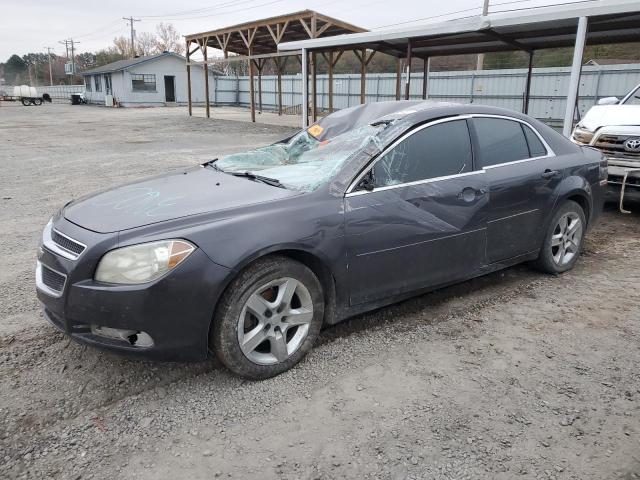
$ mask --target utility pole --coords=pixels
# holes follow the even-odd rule
[[[51,50],[54,50],[50,47],[43,47],[47,50],[49,67],[49,73],[50,81],[49,85],[53,85],[52,72],[51,54]]]
[[[66,39],[62,41],[59,41],[59,43],[65,45],[66,53],[66,59],[71,61],[71,73],[66,74],[71,76],[70,84],[72,84],[75,76],[75,45],[82,42],[75,41],[71,38],[72,39]],[[71,59],[69,56],[69,51],[71,51]],[[65,69],[66,72],[66,66]]]
[[[477,55],[477,70],[483,70],[484,60],[484,54],[482,53]],[[483,16],[487,16],[488,14],[489,8],[489,4],[490,0],[484,0],[482,17]]]
[[[135,58],[136,55],[135,50],[135,37],[134,22],[138,22],[142,20],[140,19],[135,19],[131,16],[132,17],[121,17],[125,20],[129,22],[131,31],[131,58]]]
[[[75,64],[75,54],[74,45],[80,43],[80,42],[75,41],[72,39],[69,40],[71,47],[71,53],[72,73],[72,81],[74,78],[76,73]]]

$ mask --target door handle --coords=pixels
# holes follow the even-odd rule
[[[459,200],[463,200],[466,202],[471,202],[487,193],[487,189],[475,189],[471,187],[467,187],[460,191],[457,196]]]
[[[541,175],[542,178],[545,179],[550,179],[560,174],[560,171],[556,170],[546,169]]]

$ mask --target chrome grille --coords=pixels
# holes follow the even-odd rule
[[[633,160],[640,160],[640,152],[630,152],[625,149],[624,143],[630,138],[635,138],[638,136],[628,135],[601,134],[597,139],[593,146],[597,148],[610,157]]]
[[[52,290],[56,292],[62,292],[66,281],[66,276],[59,273],[49,268],[45,265],[42,265],[41,275],[42,283]]]
[[[61,248],[70,252],[78,256],[85,250],[85,246],[74,240],[62,234],[56,230],[52,230],[52,241],[56,244]]]

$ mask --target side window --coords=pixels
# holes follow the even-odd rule
[[[472,119],[474,124],[478,138],[479,152],[480,160],[483,167],[514,161],[526,159],[530,157],[528,145],[522,128],[520,122],[496,118],[485,118],[480,117]]]
[[[547,155],[548,152],[539,138],[527,125],[521,124],[523,130],[527,141],[531,158],[539,157]]]
[[[372,171],[374,186],[379,187],[388,186],[467,172],[472,170],[472,150],[468,128],[466,120],[455,120],[434,125],[423,129],[415,133],[397,145],[376,162]]]

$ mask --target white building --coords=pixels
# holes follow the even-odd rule
[[[179,55],[169,52],[159,54],[118,61],[83,72],[86,90],[85,95],[89,103],[108,105],[117,104],[121,106],[160,106],[182,104],[188,104],[186,59]],[[192,99],[194,103],[204,103],[205,97],[205,85],[202,67],[192,67],[191,71]],[[214,77],[218,74],[209,70],[209,79],[211,91],[213,91]]]

